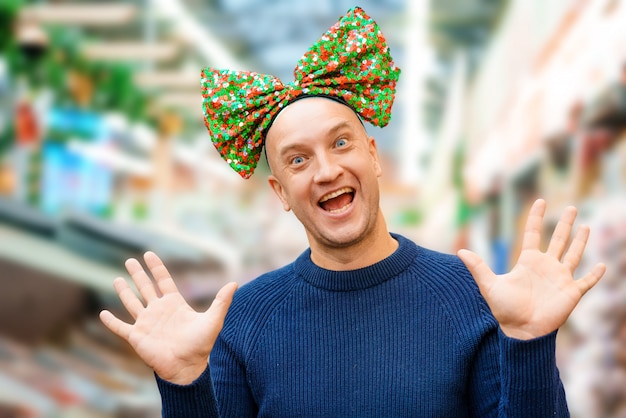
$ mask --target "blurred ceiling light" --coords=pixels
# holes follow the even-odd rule
[[[39,4],[27,6],[22,9],[20,13],[20,18],[46,23],[69,24],[79,24],[93,26],[100,26],[123,25],[134,19],[137,14],[137,7],[131,4],[113,3],[102,3],[84,4],[74,3],[72,4]]]
[[[142,61],[157,61],[161,62],[171,60],[176,57],[179,51],[179,45],[172,43],[160,43],[148,44],[140,42],[122,41],[110,42],[87,44],[81,48],[85,57],[92,59],[117,60]]]
[[[25,44],[46,46],[49,40],[47,34],[40,25],[32,21],[21,21],[18,25],[16,31],[16,38],[20,44]]]
[[[186,89],[195,89],[199,95],[200,81],[200,68],[197,72],[187,71],[159,71],[139,72],[134,76],[134,80],[137,86],[147,88],[163,88]]]
[[[200,24],[196,16],[192,15],[185,7],[181,1],[175,0],[151,0],[151,4],[160,15],[174,21],[174,30],[184,39],[196,48],[206,61],[205,65],[209,65],[213,67],[235,69],[245,69],[238,59],[208,30],[204,26]]]

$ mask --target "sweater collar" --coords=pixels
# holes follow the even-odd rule
[[[305,251],[295,260],[294,265],[296,273],[312,286],[333,291],[347,291],[363,289],[380,284],[396,276],[407,269],[417,256],[420,248],[411,241],[400,235],[391,233],[391,236],[398,241],[398,248],[388,257],[372,265],[355,270],[339,271],[328,270],[315,265],[311,260],[311,253],[310,248]]]

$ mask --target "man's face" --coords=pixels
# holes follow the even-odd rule
[[[313,97],[296,101],[284,109],[275,120],[266,137],[266,152],[272,173],[269,177],[269,183],[280,199],[285,210],[291,210],[305,227],[311,248],[316,250],[348,247],[372,236],[382,218],[379,214],[379,192],[378,181],[381,171],[374,139],[367,136],[365,129],[353,111],[346,106],[326,98]]]

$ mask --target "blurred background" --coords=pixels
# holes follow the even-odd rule
[[[125,275],[123,261],[151,249],[162,256],[186,297],[197,309],[205,309],[223,283],[234,280],[242,284],[264,272],[289,262],[307,247],[305,233],[291,213],[284,213],[266,182],[267,167],[262,164],[253,178],[244,181],[219,158],[202,123],[200,72],[204,66],[258,71],[290,81],[296,61],[353,3],[342,0],[282,0],[271,2],[256,0],[0,0],[0,417],[159,417],[160,400],[153,376],[122,341],[105,330],[96,316],[105,307],[128,319],[112,290],[112,279]],[[507,271],[518,254],[520,232],[530,203],[539,196],[548,201],[545,229],[549,234],[565,205],[578,206],[579,220],[592,226],[589,248],[578,272],[581,276],[599,260],[609,265],[605,278],[589,292],[559,334],[558,359],[573,417],[626,417],[626,286],[622,281],[626,268],[626,2],[615,0],[442,0],[436,1],[364,0],[359,3],[380,25],[402,72],[391,124],[383,129],[367,127],[377,139],[383,161],[382,206],[391,230],[404,234],[424,246],[449,253],[466,246],[481,254],[497,272]]]

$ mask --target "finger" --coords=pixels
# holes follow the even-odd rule
[[[122,321],[116,317],[110,312],[106,310],[101,311],[99,316],[103,324],[111,331],[115,334],[127,341],[128,341],[132,327],[131,325]]]
[[[154,284],[141,265],[136,259],[131,258],[126,261],[125,266],[133,281],[137,289],[147,304],[158,297]]]
[[[583,225],[578,228],[578,230],[563,260],[563,264],[569,268],[572,274],[578,266],[582,258],[583,253],[587,243],[590,231],[589,226]]]
[[[126,281],[122,278],[116,278],[113,283],[115,290],[119,297],[123,305],[135,320],[139,313],[144,307],[143,303],[139,299],[135,293],[130,287]]]
[[[544,199],[537,199],[533,204],[529,212],[525,227],[522,246],[522,250],[531,249],[538,249],[541,241],[542,224],[546,206]]]
[[[456,253],[466,266],[472,275],[483,293],[489,289],[495,277],[495,275],[488,265],[476,254],[468,250],[462,249]]]
[[[595,285],[599,281],[606,271],[606,264],[600,263],[595,266],[591,272],[582,278],[575,281],[581,291],[582,296]]]
[[[160,258],[153,252],[149,251],[144,254],[144,259],[158,287],[162,294],[175,293],[179,291],[172,277]]]
[[[232,282],[227,284],[220,289],[211,305],[205,314],[209,316],[214,325],[214,329],[219,333],[223,325],[224,320],[230,306],[235,292],[238,286],[236,282]]]
[[[577,215],[577,209],[572,206],[566,208],[558,222],[549,244],[547,251],[548,254],[560,260],[569,241],[572,227]]]

